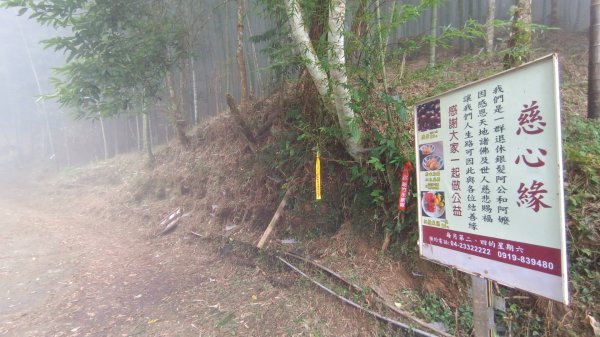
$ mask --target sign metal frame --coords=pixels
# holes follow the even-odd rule
[[[562,151],[558,58],[556,54],[552,54],[513,69],[505,71],[421,101],[415,104],[415,146],[417,178],[417,198],[419,213],[419,250],[422,258],[472,274],[564,303],[569,303]],[[552,139],[552,144],[545,144],[544,149],[526,148],[515,142],[515,129],[510,129],[505,136],[513,146],[507,153],[514,156],[514,151],[537,150],[537,161],[526,162],[529,167],[521,168],[526,160],[536,157],[526,153],[510,160],[506,165],[513,173],[507,179],[516,185],[516,177],[532,177],[544,182],[548,188],[538,190],[548,192],[546,198],[533,203],[532,199],[521,199],[526,191],[533,195],[522,183],[519,187],[520,197],[515,188],[508,192],[513,194],[508,200],[513,214],[529,214],[547,220],[550,214],[555,222],[539,224],[545,229],[549,229],[553,233],[542,233],[539,238],[533,237],[531,228],[523,235],[509,226],[497,226],[499,235],[490,230],[490,225],[477,220],[478,225],[486,231],[482,236],[477,228],[470,230],[463,227],[464,218],[451,212],[450,165],[464,169],[464,155],[458,150],[452,153],[460,159],[451,159],[448,138],[450,113],[461,103],[456,98],[487,90],[497,83],[503,84],[512,97],[518,97],[521,107],[509,99],[506,126],[514,126],[516,118],[522,118],[523,111],[531,111],[539,99],[541,113],[545,119],[543,125],[548,125],[543,136],[545,140]],[[496,246],[493,251],[497,256],[482,254],[482,243],[489,243],[519,247],[524,253],[507,252],[507,259]],[[465,249],[443,243],[452,241],[452,235],[470,237],[475,244],[465,245]],[[421,123],[419,112],[423,107],[436,110]],[[445,210],[429,209],[427,200],[443,205],[445,200]],[[433,145],[428,150],[433,156],[425,156],[420,147],[425,144]],[[425,162],[423,157],[437,159],[436,163]],[[533,221],[520,217],[516,222]],[[526,200],[527,204],[514,205],[515,200],[522,203]],[[525,139],[537,139],[527,133]],[[541,182],[527,187],[541,187]],[[531,104],[530,110],[526,110],[526,103]],[[435,157],[432,149],[438,147]],[[533,133],[536,129],[524,130]],[[534,255],[523,257],[529,252]],[[537,169],[543,163],[548,165]],[[531,77],[531,82],[523,81]],[[528,97],[527,102],[522,97]],[[462,112],[458,112],[459,119]]]

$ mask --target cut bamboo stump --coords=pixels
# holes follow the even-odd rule
[[[227,103],[230,108],[231,113],[241,130],[252,152],[256,152],[257,149],[256,140],[249,126],[244,119],[241,114],[237,106],[234,97],[227,93],[226,97]]]
[[[276,211],[267,228],[263,234],[258,244],[257,245],[258,248],[263,248],[264,245],[274,228],[283,211],[284,207],[286,206],[287,200],[290,194],[291,190],[292,189],[288,189],[280,203]]]

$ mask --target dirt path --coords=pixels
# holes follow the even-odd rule
[[[0,318],[0,336],[232,336],[366,336],[376,334],[379,327],[373,321],[317,292],[314,288],[293,278],[291,273],[283,272],[289,282],[273,283],[273,277],[251,259],[240,261],[225,255],[217,244],[195,239],[179,231],[167,237],[154,237],[152,228],[143,226],[157,216],[150,217],[153,208],[147,206],[134,210],[126,208],[114,216],[106,217],[108,210],[122,207],[110,203],[111,188],[54,186],[51,190],[20,186],[0,189]]]
[[[177,312],[178,306],[162,307],[163,299],[173,291],[172,282],[174,277],[159,254],[152,251],[143,242],[129,239],[139,236],[132,230],[116,226],[109,228],[103,223],[79,211],[77,205],[64,204],[50,195],[24,193],[24,191],[6,190],[0,197],[1,228],[0,245],[3,249],[0,258],[0,289],[4,289],[0,306],[0,335],[16,336],[127,335],[143,331],[141,322],[152,321],[156,323],[170,319],[168,311]],[[186,328],[176,325],[168,327],[174,332],[189,330],[190,324]]]

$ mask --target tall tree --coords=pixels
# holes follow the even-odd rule
[[[103,146],[104,160],[108,160],[109,156],[108,148],[108,144],[107,140],[105,124],[104,123],[104,119],[100,113],[98,117],[100,123],[102,139],[103,141]]]
[[[550,25],[554,27],[559,27],[560,25],[560,21],[558,4],[558,0],[550,0]]]
[[[595,119],[600,119],[600,0],[592,0],[590,10],[590,21],[589,44],[588,86],[588,118]]]
[[[176,125],[177,135],[179,140],[182,145],[187,146],[189,145],[189,139],[185,133],[186,127],[186,122],[185,118],[181,115],[181,105],[182,101],[178,99],[175,90],[173,82],[173,71],[170,69],[166,71],[165,77],[165,81],[167,89],[169,93],[171,103],[170,107],[172,123]],[[182,88],[181,87],[178,94],[183,95]]]
[[[377,30],[377,41],[379,52],[379,59],[381,68],[382,78],[384,85],[385,90],[389,89],[388,88],[388,84],[387,75],[385,67],[385,45],[386,43],[383,36],[384,34],[382,30],[382,25],[381,23],[382,19],[381,15],[380,2],[379,0],[375,0],[376,8]]]
[[[57,171],[61,167],[58,161],[58,157],[56,156],[55,145],[53,134],[50,124],[49,114],[44,100],[39,101],[42,108],[42,114],[45,122],[46,132],[48,135],[49,144],[51,153],[49,157],[53,159],[55,163]],[[25,34],[21,26],[20,22],[17,21],[17,24],[21,39],[23,42],[26,51],[27,57],[36,85],[39,95],[42,96],[43,94],[37,70],[32,58],[30,49],[26,39]]]
[[[486,52],[490,54],[494,52],[494,25],[496,6],[496,0],[488,0],[488,12],[486,24]]]
[[[362,149],[360,145],[360,132],[355,123],[355,114],[350,104],[351,100],[348,88],[348,82],[345,64],[344,39],[344,23],[346,7],[346,0],[331,0],[329,11],[329,32],[328,36],[329,52],[328,62],[330,66],[330,75],[327,74],[316,53],[312,44],[302,17],[302,12],[297,0],[285,0],[286,13],[290,24],[292,37],[297,46],[297,50],[314,82],[316,87],[328,110],[336,114],[338,120],[346,150],[353,158],[357,159],[361,158]]]
[[[467,20],[476,19],[475,10],[474,5],[475,7],[475,1],[471,0],[466,0],[467,2]],[[469,39],[468,47],[469,51],[473,50],[475,46],[474,43],[473,39]]]
[[[238,36],[236,55],[240,77],[240,109],[243,113],[247,113],[248,91],[248,81],[246,67],[245,63],[244,42],[244,19],[245,13],[244,4],[244,0],[237,0],[237,38]]]
[[[254,80],[255,78],[254,86],[252,80],[248,83],[251,84],[250,90],[250,94],[259,97],[263,97],[262,92],[262,84],[261,69],[260,69],[258,56],[256,51],[256,47],[255,42],[251,41],[252,56],[254,67],[254,75],[255,73]],[[246,15],[246,26],[248,30],[249,36],[253,37],[253,33],[248,15]],[[253,73],[251,70],[251,74]]]
[[[355,61],[358,56],[358,49],[357,47],[361,40],[367,29],[367,19],[365,13],[366,8],[367,4],[367,0],[358,0],[358,7],[354,14],[349,36],[350,37],[346,49],[347,53],[351,58],[351,62]]]
[[[459,26],[460,28],[464,27],[465,23],[464,2],[466,0],[458,0],[458,14]],[[460,37],[459,42],[459,51],[460,55],[463,55],[465,51],[464,39]]]
[[[438,6],[437,2],[432,4],[431,24],[430,36],[429,47],[429,60],[428,67],[434,67],[436,63],[437,30],[438,22]]]
[[[190,57],[190,64],[192,75],[192,87],[193,109],[193,122],[194,124],[198,124],[199,119],[198,114],[198,99],[197,90],[196,69],[194,59],[193,57]]]

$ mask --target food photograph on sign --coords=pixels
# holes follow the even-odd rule
[[[421,132],[431,130],[437,129],[441,127],[440,99],[438,99],[417,106],[417,130]]]
[[[420,209],[419,215],[420,249],[423,258],[454,267],[469,273],[483,275],[502,284],[518,288],[560,301],[567,302],[566,242],[562,169],[562,155],[557,71],[558,61],[554,54],[515,69],[507,71],[417,103],[414,108],[415,136],[415,157],[418,163],[417,186]]]
[[[443,146],[442,142],[433,142],[431,143],[426,143],[420,146],[419,149],[420,170],[429,171],[436,171],[444,169],[443,150]]]
[[[445,219],[445,201],[444,192],[440,191],[426,191],[421,193],[421,198],[422,202],[421,207],[423,216],[439,219]]]

